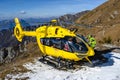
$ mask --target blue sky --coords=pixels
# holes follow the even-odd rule
[[[16,17],[47,17],[58,16],[70,13],[76,13],[81,11],[94,9],[94,8],[103,3],[108,0],[0,0],[0,18],[9,18],[13,17],[11,18]]]

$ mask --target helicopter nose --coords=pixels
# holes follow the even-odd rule
[[[94,56],[95,54],[94,50],[91,48],[90,47],[88,54],[88,56]]]

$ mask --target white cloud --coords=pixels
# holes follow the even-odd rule
[[[20,10],[20,14],[26,14],[26,12],[22,10],[21,12]]]

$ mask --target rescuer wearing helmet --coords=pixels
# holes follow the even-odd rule
[[[92,35],[88,35],[88,44],[93,48],[95,48],[96,44],[96,40],[95,39]]]

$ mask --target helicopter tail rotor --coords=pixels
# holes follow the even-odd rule
[[[22,42],[22,40],[24,36],[23,30],[21,26],[18,18],[13,19],[15,20],[15,25],[16,25],[14,29],[14,34],[18,41]]]

